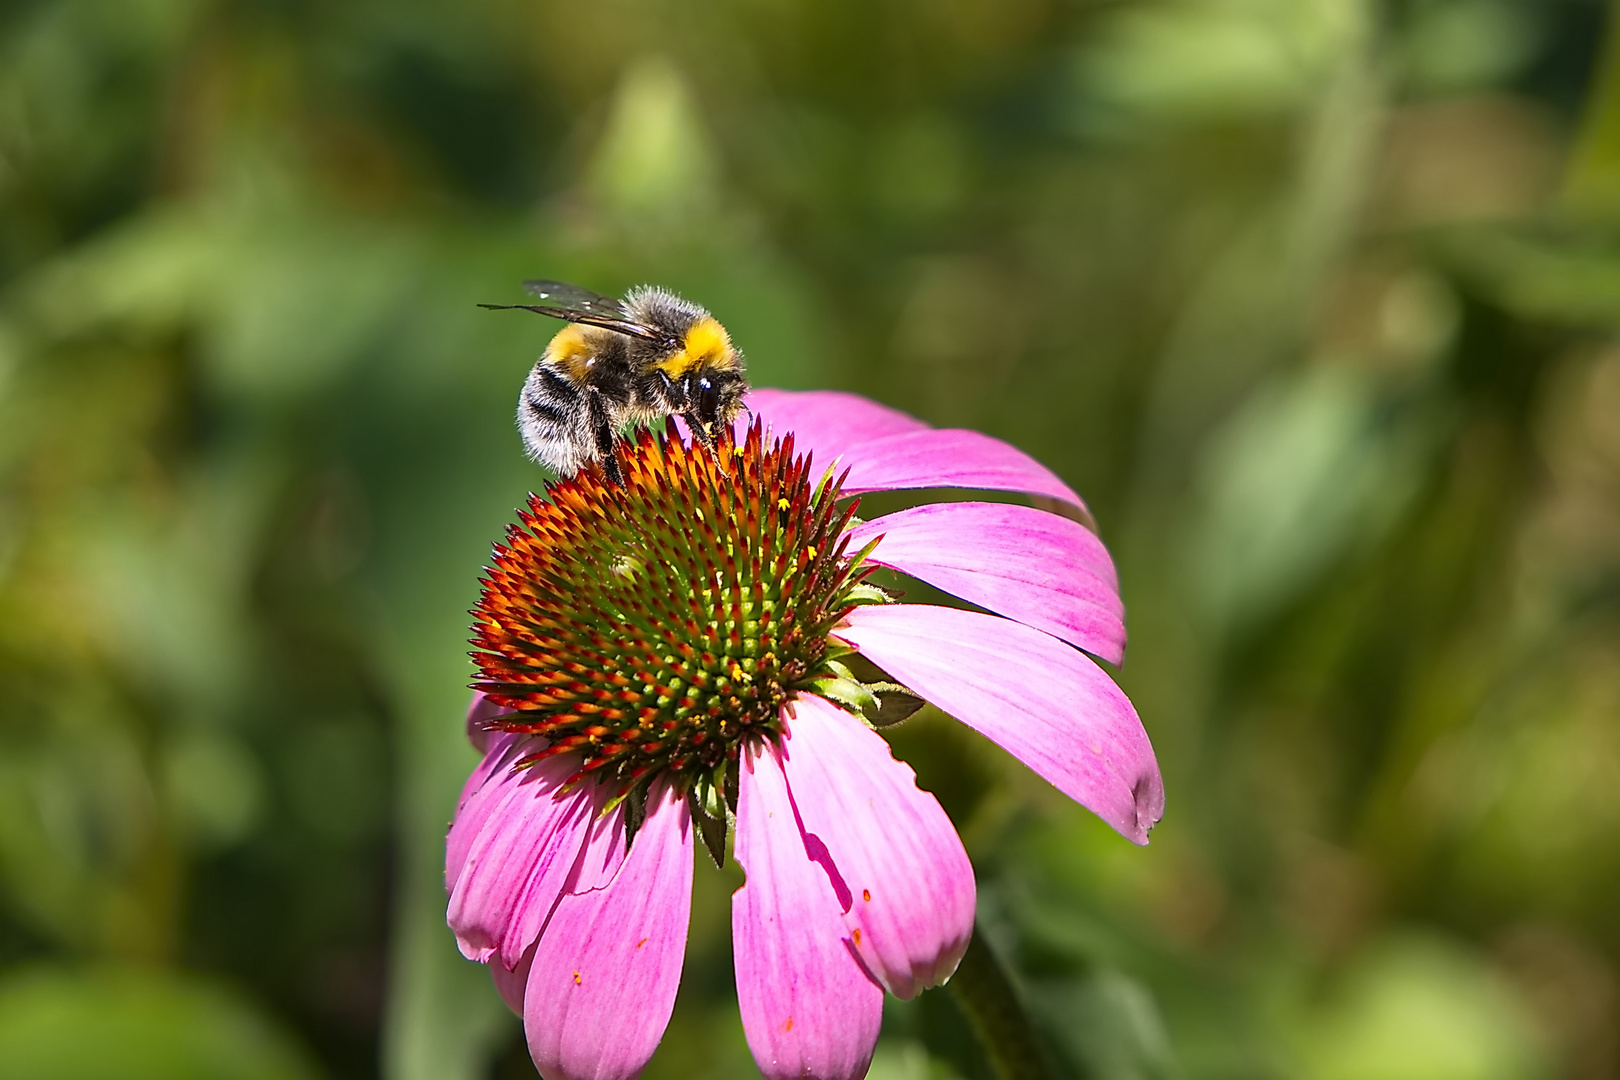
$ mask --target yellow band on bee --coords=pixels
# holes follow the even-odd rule
[[[575,324],[566,326],[553,337],[547,349],[546,356],[566,376],[576,382],[583,382],[595,351],[587,336],[586,327]]]
[[[696,322],[686,333],[683,344],[683,348],[654,366],[673,378],[677,378],[696,368],[726,366],[725,361],[732,349],[728,334],[718,321],[710,316]]]

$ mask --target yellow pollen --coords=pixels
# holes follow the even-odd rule
[[[787,498],[783,497],[778,499],[777,504],[778,508],[783,511],[790,509],[791,504]]]
[[[863,890],[863,901],[870,902],[871,898],[871,894],[869,890]]]
[[[580,972],[574,970],[573,975],[573,980],[576,985],[582,985],[582,981]]]
[[[862,934],[860,928],[853,929],[852,937],[854,942],[857,946],[861,944]]]
[[[810,546],[806,549],[810,559],[815,559],[818,555],[817,547]]]

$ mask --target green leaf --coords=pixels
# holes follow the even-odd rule
[[[603,808],[602,815],[605,816],[621,804],[625,806],[626,850],[628,851],[645,820],[646,812],[646,791],[644,785],[635,783],[608,801]]]
[[[895,602],[896,598],[890,591],[869,583],[864,582],[849,588],[847,595],[849,600],[858,604],[886,604]]]
[[[0,1074],[35,1080],[263,1080],[314,1080],[319,1074],[308,1055],[282,1028],[222,986],[165,972],[110,970],[83,972],[46,968],[11,974],[0,985]]]
[[[725,853],[729,828],[729,819],[724,799],[715,783],[707,779],[701,779],[688,794],[687,798],[691,814],[698,827],[699,835],[717,867],[725,866]],[[723,785],[723,764],[720,773],[720,781]]]
[[[878,728],[894,726],[910,718],[926,704],[925,700],[905,687],[892,682],[876,682],[867,684],[867,688],[876,694],[876,708],[864,715],[871,725]]]
[[[865,684],[851,678],[835,677],[823,677],[810,682],[809,687],[813,692],[845,707],[859,715],[865,716],[878,710],[878,701]]]

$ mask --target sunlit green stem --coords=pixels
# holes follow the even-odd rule
[[[946,985],[958,1007],[968,1019],[998,1080],[1044,1080],[1049,1074],[1041,1050],[1015,990],[1000,963],[980,934],[975,934],[955,974]]]

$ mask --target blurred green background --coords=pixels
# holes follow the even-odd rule
[[[516,301],[521,278],[554,276],[608,291],[659,281],[704,302],[732,329],[761,385],[853,388],[937,423],[983,428],[1043,458],[1088,498],[1121,568],[1132,654],[1120,674],[1159,749],[1170,805],[1149,849],[1136,850],[977,738],[926,712],[892,736],[962,829],[980,874],[982,931],[1013,969],[1060,1076],[1101,1080],[1592,1080],[1620,1075],[1620,85],[1612,12],[1597,0],[724,0],[683,5],[652,0],[9,0],[0,6],[0,1077],[446,1079],[532,1076],[517,1024],[444,928],[439,845],[472,755],[462,738],[468,610],[489,545],[541,474],[524,460],[511,420],[517,389],[553,325],[474,304]],[[701,865],[682,998],[649,1077],[752,1076],[731,990],[728,895],[738,877]],[[891,1007],[872,1074],[882,1080],[987,1075],[946,995]]]

